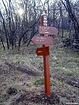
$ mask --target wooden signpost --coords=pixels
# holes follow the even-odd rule
[[[37,48],[36,53],[38,56],[43,56],[44,66],[44,79],[45,93],[46,96],[50,96],[51,94],[50,79],[50,75],[49,60],[49,45],[53,44],[53,40],[52,37],[51,37],[48,35],[56,36],[58,32],[58,31],[55,27],[51,27],[47,26],[47,15],[44,15],[40,17],[40,21],[39,32],[40,36],[34,36],[32,39],[33,43],[37,44],[41,44],[44,45],[40,48]],[[43,36],[41,36],[42,33]]]
[[[46,26],[48,27],[43,26],[39,26],[39,32],[40,34],[44,34],[45,36],[45,34],[54,36],[55,35],[56,36],[58,32],[57,28],[53,27],[50,27]]]
[[[52,45],[53,43],[53,38],[49,36],[50,37],[46,36],[34,36],[32,39],[33,43],[38,44],[44,45],[42,44],[47,45],[45,44],[49,45]]]

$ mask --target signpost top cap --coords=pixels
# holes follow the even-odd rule
[[[44,15],[48,16],[47,10],[44,10],[42,16]]]

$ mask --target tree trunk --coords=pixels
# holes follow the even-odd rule
[[[65,0],[66,2],[66,4],[61,0],[65,7],[69,15],[69,16],[71,19],[73,23],[75,32],[74,37],[75,42],[78,43],[79,43],[79,24],[75,15],[72,10],[72,8],[70,4],[70,1],[69,0]]]
[[[4,42],[3,41],[2,37],[0,37],[3,48],[5,50]]]

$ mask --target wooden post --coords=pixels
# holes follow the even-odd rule
[[[44,81],[45,91],[45,95],[49,97],[51,94],[50,81],[50,74],[49,61],[49,55],[45,56],[43,56],[44,66]],[[41,24],[42,22],[44,23],[40,25],[42,26],[42,25],[47,27],[47,16],[46,15],[42,17],[41,20]],[[43,45],[43,47],[48,47],[48,45]],[[42,21],[42,19],[43,19],[43,20]],[[44,35],[45,35],[45,34],[44,33]]]
[[[46,96],[50,96],[51,95],[50,82],[50,75],[49,62],[49,55],[47,56],[43,56],[44,66],[44,78],[45,90],[45,94]]]

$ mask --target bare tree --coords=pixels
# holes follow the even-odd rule
[[[5,20],[3,16],[1,10],[0,12],[0,17],[2,18],[2,22],[4,23],[2,23],[4,30],[7,43],[7,47],[9,50],[9,41],[8,32],[7,32]]]
[[[67,11],[69,15],[69,16],[71,19],[73,23],[75,31],[74,38],[75,43],[78,44],[79,42],[79,24],[76,16],[72,9],[72,8],[71,4],[69,0],[65,0],[65,2],[62,0],[61,0]]]
[[[58,3],[58,4],[60,15],[60,19],[62,32],[62,36],[61,37],[63,38],[64,31],[63,26],[64,21],[63,20],[63,8],[61,2]]]

